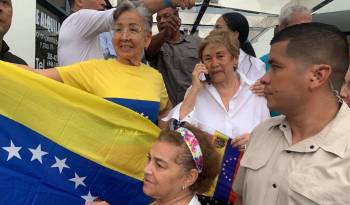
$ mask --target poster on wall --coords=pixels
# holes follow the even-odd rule
[[[39,69],[55,67],[58,66],[57,52],[58,40],[58,35],[61,25],[58,17],[51,12],[46,9],[39,4],[37,4],[36,13],[36,38],[35,61],[35,68]]]

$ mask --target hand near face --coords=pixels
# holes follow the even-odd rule
[[[195,3],[195,0],[171,0],[171,4],[177,6],[177,7],[181,7],[183,9],[187,9],[185,8],[189,9],[193,7]]]
[[[168,17],[167,16],[166,21],[165,21],[160,24],[160,32],[163,32],[166,40],[171,40],[175,34],[179,31],[181,23],[181,19],[175,15],[172,15]]]
[[[250,89],[255,95],[260,96],[264,96],[264,91],[265,85],[260,82],[262,81],[258,80],[250,87]]]
[[[198,65],[197,63],[192,73],[192,87],[196,89],[200,89],[204,86],[205,82],[200,80],[200,75],[201,73],[208,74],[208,70],[204,64],[200,63]]]

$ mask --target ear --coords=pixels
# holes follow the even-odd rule
[[[149,48],[148,47],[150,44],[152,37],[152,32],[147,32],[145,35],[145,48]]]
[[[329,79],[332,72],[332,68],[330,65],[326,64],[319,64],[317,65],[313,65],[313,69],[312,67],[311,70],[309,78],[310,84],[310,88],[312,89],[328,84]]]
[[[198,177],[198,171],[195,169],[191,169],[187,175],[185,177],[184,185],[186,188],[189,187],[195,183]]]

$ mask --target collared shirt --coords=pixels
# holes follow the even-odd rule
[[[316,204],[337,205],[341,205],[350,204],[350,151],[349,147],[350,143],[350,109],[344,103],[334,119],[317,134],[295,144],[292,144],[292,132],[285,116],[280,116],[267,121],[258,126],[252,133],[248,147],[240,163],[241,165],[237,176],[234,183],[233,190],[243,197],[243,205],[312,205]]]
[[[266,72],[265,63],[259,59],[253,56],[251,56],[246,53],[241,49],[240,50],[240,51],[238,67],[237,71],[244,74],[248,79],[254,81],[254,82],[262,77],[265,73]]]
[[[207,85],[197,94],[194,110],[185,117],[182,121],[185,121],[207,132],[212,134],[218,131],[232,138],[245,133],[249,133],[260,123],[269,117],[269,112],[267,106],[266,98],[257,96],[251,92],[249,88],[252,83],[242,74],[240,74],[241,82],[240,88],[230,100],[229,105],[229,110],[227,111],[216,88],[212,85]],[[182,102],[171,111],[165,120],[168,120],[172,118],[179,120],[179,113]]]
[[[24,60],[13,54],[8,50],[10,49],[9,47],[3,39],[2,44],[2,46],[0,52],[0,60],[12,63],[27,65],[27,64]]]
[[[198,48],[201,40],[198,36],[192,35],[187,35],[183,34],[177,43],[171,43],[165,42],[160,49],[159,53],[154,57],[146,56],[147,60],[149,61],[150,65],[160,71],[163,77],[167,90],[170,100],[174,106],[182,101],[187,89],[191,85],[192,77],[192,72],[196,64],[200,62],[198,55]]]

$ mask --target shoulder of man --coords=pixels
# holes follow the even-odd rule
[[[185,38],[187,41],[194,42],[199,44],[202,40],[203,39],[198,36],[199,35],[193,34],[185,34]]]
[[[276,126],[280,125],[285,118],[284,114],[279,116],[273,117],[261,123],[252,131],[251,138],[250,140],[258,140],[255,138],[259,138],[260,135],[264,135],[265,134],[272,128]]]

